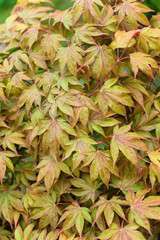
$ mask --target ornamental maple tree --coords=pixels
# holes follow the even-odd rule
[[[155,15],[149,20],[144,13],[153,11],[137,0],[75,0],[71,8],[64,11],[55,10],[51,0],[19,0],[11,15],[4,24],[0,25],[0,187],[0,240],[91,240],[95,239],[112,240],[158,240],[160,228],[160,116],[160,14]]]

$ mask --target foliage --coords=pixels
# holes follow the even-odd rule
[[[96,239],[121,240],[130,239],[134,240],[157,239],[159,231],[160,209],[160,148],[159,144],[160,136],[160,93],[158,83],[160,75],[159,65],[160,61],[160,16],[156,15],[151,19],[152,27],[144,13],[152,10],[135,0],[123,1],[92,0],[74,1],[72,8],[62,11],[54,10],[51,2],[46,0],[48,6],[42,4],[40,0],[30,0],[28,5],[26,1],[19,0],[11,15],[0,28],[0,148],[0,239],[35,240],[91,240]],[[147,25],[143,29],[140,25]]]

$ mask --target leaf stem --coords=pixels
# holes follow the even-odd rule
[[[103,143],[105,140],[113,136],[107,136],[106,138],[101,141],[98,142],[97,150],[99,150],[100,143],[101,144],[105,145],[109,147],[111,146],[108,145]]]
[[[109,71],[103,78],[96,86],[93,90],[89,96],[90,97],[91,97],[99,86],[112,71],[117,64],[122,60],[125,58],[122,59],[122,58],[128,47],[135,34],[136,33],[134,33],[128,43],[121,55],[117,60],[110,70]]]

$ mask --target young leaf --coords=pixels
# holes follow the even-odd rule
[[[120,227],[115,223],[114,222],[111,226],[111,228],[106,230],[100,234],[101,235],[97,238],[104,240],[110,240],[112,239],[117,240],[121,239],[123,240],[128,239],[137,240],[137,239],[141,240],[145,240],[145,239],[141,232],[136,229],[138,229],[138,225],[134,223],[131,223],[127,225],[124,227]]]
[[[149,75],[154,79],[152,68],[158,68],[157,62],[151,57],[151,55],[140,52],[134,52],[136,53],[131,53],[130,56],[130,60],[132,69],[134,73],[135,79],[137,75],[139,69],[143,72]]]
[[[137,157],[136,153],[134,149],[137,149],[142,151],[146,151],[147,149],[146,145],[145,145],[141,139],[144,139],[144,137],[137,133],[133,132],[129,132],[129,131],[131,128],[131,124],[125,126],[122,126],[120,129],[117,125],[114,129],[114,134],[111,141],[111,154],[114,162],[115,164],[117,160],[119,155],[119,150],[125,155],[127,159],[128,159],[136,166],[138,166]]]

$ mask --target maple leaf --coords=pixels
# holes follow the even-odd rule
[[[33,162],[23,162],[21,163],[20,163],[18,167],[15,167],[16,180],[18,184],[21,182],[26,186],[30,187],[30,185],[29,181],[36,181],[36,179],[37,179],[35,174],[33,172]]]
[[[83,175],[83,178],[85,179],[76,178],[78,179],[70,179],[71,184],[78,189],[71,189],[71,191],[73,195],[81,197],[80,199],[80,203],[86,202],[91,199],[93,203],[94,203],[97,198],[99,194],[99,191],[97,189],[103,184],[98,182],[100,181],[95,181],[91,183],[90,184],[91,180],[90,177],[87,175]]]
[[[33,203],[38,199],[40,199],[44,192],[46,192],[46,187],[42,186],[38,186],[37,183],[35,183],[33,184],[28,187],[26,187],[26,192],[24,196],[22,198],[22,202],[24,206],[24,207],[28,213],[28,211],[30,206],[34,204]]]
[[[113,186],[111,187],[116,188],[123,192],[124,194],[131,189],[131,190],[135,192],[142,188],[142,190],[145,188],[143,183],[141,180],[141,179],[143,175],[141,174],[135,174],[136,170],[137,172],[137,167],[133,166],[131,163],[127,163],[124,165],[125,164],[118,165],[119,172],[120,178],[113,175],[112,175],[111,179],[111,183],[110,186]]]
[[[157,164],[151,163],[149,167],[149,175],[151,183],[152,189],[154,188],[154,185],[156,181],[156,177],[157,178],[159,183],[160,183],[160,170],[159,166],[155,165]]]
[[[101,134],[105,137],[105,134],[103,128],[106,127],[110,127],[118,124],[119,122],[119,121],[112,117],[108,117],[111,115],[105,115],[105,118],[102,113],[96,112],[91,112],[93,113],[89,116],[88,123],[88,127],[91,133],[93,134],[93,130]],[[104,111],[103,112],[105,111],[105,106],[107,105],[104,105],[103,108]]]
[[[27,76],[24,72],[19,72],[17,73],[13,76],[11,80],[12,86],[15,86],[20,88],[21,89],[25,89],[27,86],[23,80],[31,80],[31,78]]]
[[[65,212],[61,217],[59,221],[60,224],[63,220],[64,221],[61,232],[65,231],[65,230],[69,229],[75,225],[78,232],[80,236],[80,239],[82,239],[82,233],[84,226],[84,219],[88,222],[92,222],[90,214],[89,215],[90,211],[89,209],[85,207],[81,207],[78,203],[74,201],[72,204],[65,208]],[[64,220],[65,218],[65,222]]]
[[[141,135],[135,132],[129,132],[129,131],[131,128],[131,124],[123,126],[120,129],[117,124],[116,128],[115,126],[113,136],[111,142],[111,154],[114,162],[115,164],[117,160],[119,155],[119,150],[125,155],[127,159],[128,159],[136,166],[138,166],[137,157],[136,153],[134,149],[137,149],[143,151],[147,151],[147,148],[145,144],[139,139],[143,139],[145,138]]]
[[[22,11],[17,11],[18,18],[19,16],[21,20],[22,18],[22,22],[24,22],[26,24],[39,24],[39,21],[38,23],[37,19],[41,19],[46,17],[49,15],[46,12],[54,9],[50,7],[40,6],[35,6],[32,5],[22,8]]]
[[[50,16],[49,14],[50,18],[52,17],[54,19],[53,26],[57,23],[63,23],[63,24],[65,27],[66,28],[69,30],[70,30],[70,26],[72,25],[72,16],[71,11],[70,13],[68,8],[67,10],[63,11],[56,10],[55,12],[50,14]]]
[[[6,165],[13,173],[14,171],[14,166],[10,158],[11,157],[15,157],[16,155],[16,154],[10,151],[0,151],[0,180],[1,184],[3,183],[3,179],[5,175],[6,169]]]
[[[74,154],[72,159],[73,163],[73,170],[79,166],[82,160],[83,162],[84,158],[84,154],[87,154],[87,152],[90,152],[94,150],[94,148],[95,147],[91,146],[97,144],[97,142],[90,138],[89,137],[87,133],[79,131],[78,138],[74,139],[67,142],[66,143],[67,148],[65,152],[65,155],[63,156],[63,160],[71,156],[71,154],[75,151],[77,152],[75,153]]]
[[[148,155],[152,163],[154,163],[160,170],[160,149],[156,151],[148,151]]]
[[[106,81],[98,93],[96,97],[95,102],[98,103],[100,109],[104,115],[107,113],[109,107],[115,112],[125,116],[126,114],[125,106],[128,106],[133,107],[134,105],[134,103],[129,95],[130,91],[126,88],[115,84],[117,81],[118,80],[114,78]]]
[[[95,28],[94,24],[91,24],[87,23],[82,26],[74,28],[75,32],[74,36],[73,36],[71,40],[74,44],[74,42],[80,46],[82,45],[82,42],[85,42],[89,44],[95,44],[95,40],[91,37],[96,36],[104,35],[104,33],[99,30],[97,32],[97,28]]]
[[[65,199],[66,201],[69,199],[67,199],[69,195],[68,195],[70,191],[71,184],[68,180],[66,176],[66,174],[62,174],[61,172],[61,176],[58,180],[54,185],[54,190],[56,194],[57,202],[60,202],[62,196],[64,201]],[[67,194],[67,197],[64,197],[64,194]]]
[[[92,181],[96,180],[98,177],[98,175],[107,186],[109,186],[108,185],[110,178],[110,173],[115,174],[113,175],[119,176],[119,172],[117,167],[115,166],[113,169],[113,162],[111,158],[111,155],[109,150],[104,151],[100,150],[95,150],[85,155],[89,155],[84,159],[84,165],[83,163],[82,167],[90,165],[90,176]]]
[[[147,219],[153,219],[160,220],[160,214],[159,216],[160,211],[160,207],[155,207],[160,205],[160,197],[158,196],[150,196],[144,199],[145,195],[151,190],[149,189],[145,189],[140,191],[138,191],[135,195],[134,192],[130,190],[125,196],[126,199],[131,208],[130,207],[129,213],[129,217],[130,221],[133,221],[134,218],[137,224],[138,224],[149,231],[151,233],[149,220]]]
[[[54,183],[58,180],[61,170],[70,175],[72,175],[72,174],[69,169],[69,168],[66,164],[61,162],[57,162],[52,156],[44,156],[40,162],[35,168],[35,169],[40,168],[37,179],[37,184],[43,178],[44,178],[44,182],[47,190],[49,193],[49,190],[53,184]]]
[[[27,42],[29,47],[29,51],[31,49],[32,45],[36,42],[38,38],[38,34],[39,26],[35,26],[37,27],[32,27],[27,30],[23,35],[22,34],[21,41],[22,45],[24,40],[27,41],[25,40],[29,41]],[[25,43],[26,45],[26,42]]]
[[[94,16],[99,22],[101,19],[101,15],[97,5],[102,6],[103,8],[103,4],[101,0],[77,0],[74,2],[73,9],[73,14],[72,12],[73,20],[73,27],[79,18],[80,18],[81,14],[84,14],[84,10],[86,11],[86,16],[90,12],[92,16]],[[89,11],[85,10],[85,6],[87,6],[88,10]]]
[[[17,185],[13,184],[15,185],[8,186],[6,185],[0,186],[0,211],[3,215],[4,217],[11,225],[12,227],[12,223],[14,218],[14,209],[16,209],[21,213],[25,212],[24,211],[24,208],[22,203],[20,199],[23,197],[23,193],[16,189]]]
[[[23,71],[23,69],[22,62],[23,62],[29,65],[30,66],[29,58],[28,57],[26,53],[20,50],[17,51],[12,53],[9,58],[9,62],[12,67],[13,65],[14,63],[14,66],[18,69],[16,70]]]
[[[149,132],[156,129],[157,126],[159,122],[159,117],[157,117],[157,111],[155,110],[151,110],[149,114],[149,116],[148,118],[145,113],[144,115],[141,111],[138,115],[137,113],[138,118],[136,119],[135,120],[133,124],[134,125],[134,129],[137,133],[138,132],[143,135],[148,137],[149,138],[151,137]]]
[[[128,0],[130,1],[124,0],[123,1],[123,2],[118,4],[113,11],[118,12],[118,25],[123,21],[126,15],[127,15],[129,20],[136,30],[138,23],[137,25],[137,21],[141,23],[141,24],[148,25],[146,26],[150,25],[150,24],[147,18],[143,13],[143,12],[147,12],[152,11],[151,9],[138,2],[134,0]]]
[[[137,79],[132,80],[134,79],[132,78],[128,78],[124,80],[123,85],[124,86],[131,91],[131,93],[134,99],[144,108],[145,108],[144,105],[144,100],[143,93],[146,96],[148,96],[148,93],[146,89],[144,89],[146,88],[142,86],[142,81],[141,81]]]
[[[26,144],[24,140],[24,136],[23,134],[18,132],[13,132],[15,131],[8,129],[10,130],[6,129],[8,130],[4,130],[5,132],[0,133],[0,137],[4,136],[3,137],[3,138],[1,142],[2,147],[3,145],[4,150],[6,150],[8,148],[14,152],[14,153],[18,154],[16,148],[15,144],[23,147],[26,147]]]
[[[116,31],[117,17],[118,16],[114,15],[114,12],[111,6],[109,5],[104,5],[101,11],[101,16],[100,23],[103,30],[103,31],[109,35],[110,35],[110,31],[114,32]]]
[[[135,30],[131,30],[133,31],[124,32],[126,31],[116,31],[115,36],[115,40],[112,41],[111,46],[115,48],[125,48],[126,46],[131,47],[136,43],[136,41],[133,37],[136,32],[138,31]]]
[[[75,131],[67,121],[65,121],[65,119],[61,117],[56,118],[50,113],[52,118],[45,118],[40,121],[39,122],[36,126],[31,133],[30,139],[30,143],[32,143],[33,140],[36,136],[41,135],[43,134],[42,143],[43,144],[42,147],[44,150],[45,153],[49,147],[53,156],[55,156],[55,158],[59,158],[59,145],[61,145],[65,150],[65,145],[69,140],[68,134],[69,135],[77,136],[76,132]]]
[[[61,35],[59,34],[44,34],[42,40],[41,39],[41,44],[43,52],[47,54],[47,56],[51,62],[52,65],[54,61],[54,59],[58,50],[61,46],[60,41],[64,41],[68,40]]]
[[[136,230],[140,227],[137,224],[133,223],[131,223],[125,226],[126,227],[121,227],[119,226],[115,223],[113,223],[110,228],[101,233],[98,237],[99,239],[106,240],[118,240],[122,239],[123,240],[127,239],[136,240],[145,240],[144,236],[142,235],[140,231],[138,231]]]
[[[160,41],[160,29],[153,29],[149,27],[147,28],[143,28],[140,33],[137,40],[137,45],[139,49],[143,49],[146,53],[148,53],[150,49],[158,50],[160,46],[159,39]]]
[[[134,52],[136,53],[131,53],[130,56],[130,60],[132,69],[134,73],[134,75],[135,79],[139,69],[143,72],[149,75],[154,79],[154,77],[153,73],[152,68],[158,68],[157,62],[151,57],[151,55],[140,52]]]
[[[69,45],[71,46],[59,48],[59,50],[56,56],[55,60],[59,60],[59,63],[62,76],[64,75],[65,66],[67,65],[68,70],[75,76],[77,76],[77,64],[81,66],[83,62],[82,56],[79,54],[83,52],[83,50],[81,48],[74,44]]]
[[[41,105],[41,96],[44,94],[39,90],[37,89],[36,85],[32,84],[34,85],[32,85],[27,89],[23,90],[22,94],[20,96],[17,104],[18,108],[21,108],[25,103],[27,112],[29,115],[29,112],[34,102],[39,106]]]
[[[123,211],[121,205],[127,205],[127,202],[125,200],[121,200],[117,197],[113,197],[109,200],[108,200],[106,195],[102,195],[104,196],[100,196],[100,199],[96,202],[97,203],[93,206],[98,208],[97,209],[95,219],[93,224],[96,223],[96,222],[103,212],[104,212],[105,219],[107,223],[108,226],[110,227],[113,221],[113,219],[116,212],[121,218],[126,219]]]
[[[39,219],[39,229],[43,229],[45,227],[50,224],[53,229],[56,225],[58,221],[58,215],[61,215],[61,212],[59,208],[56,204],[56,197],[55,192],[52,192],[51,195],[49,195],[43,194],[40,199],[38,199],[31,205],[34,209],[30,215],[31,219]]]
[[[30,59],[34,62],[35,66],[36,66],[43,69],[48,70],[48,67],[46,63],[46,57],[43,55],[42,50],[35,50],[37,51],[32,51],[30,54]]]
[[[112,51],[108,46],[104,45],[97,45],[89,48],[85,51],[87,54],[83,66],[91,65],[92,63],[92,69],[93,73],[96,78],[99,78],[102,73],[102,77],[104,77],[110,70],[115,63],[115,60],[114,55]],[[116,65],[115,68],[113,70],[114,73],[116,73],[117,69]]]
[[[55,82],[58,81],[59,77],[59,75],[55,73],[53,73],[49,71],[44,71],[46,72],[39,74],[41,75],[37,75],[35,79],[36,85],[38,88],[42,88],[43,91],[47,96],[49,92],[50,91],[52,86],[57,83]],[[47,78],[47,82],[46,80]]]

